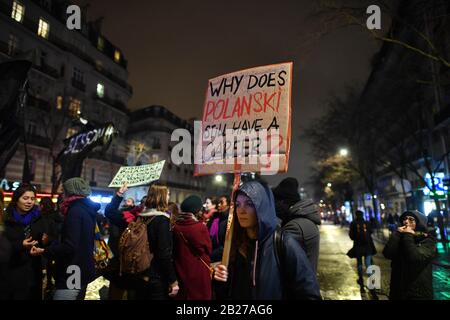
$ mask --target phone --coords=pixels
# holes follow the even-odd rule
[[[27,238],[31,237],[31,227],[32,226],[28,225],[24,228],[24,234],[26,240]]]

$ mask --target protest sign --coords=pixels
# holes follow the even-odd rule
[[[229,172],[235,172],[235,164],[239,163],[241,172],[264,172],[268,167],[275,168],[271,174],[287,171],[289,154],[291,127],[291,94],[292,62],[247,69],[217,77],[209,80],[204,106],[204,111],[201,128],[196,134],[196,148],[195,175],[204,175]]]
[[[125,166],[121,167],[113,179],[109,186],[110,187],[119,187],[126,183],[127,183],[128,187],[144,185],[148,184],[160,178],[161,173],[164,166],[165,160],[159,162],[151,164],[146,165],[134,166]]]

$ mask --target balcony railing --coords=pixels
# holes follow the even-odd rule
[[[37,97],[31,95],[27,95],[27,104],[30,106],[38,108],[44,111],[49,112],[50,110],[50,103],[47,101]]]
[[[86,86],[84,83],[74,78],[72,78],[72,86],[84,92],[85,92]]]
[[[86,54],[81,50],[75,46],[71,44],[67,43],[63,40],[57,37],[50,30],[49,36],[47,40],[54,45],[63,50],[72,53],[80,58],[85,61],[92,66],[99,72],[132,94],[132,87],[125,81],[119,78],[112,73],[106,70],[97,67],[94,59]],[[21,24],[31,32],[37,35],[38,23],[30,19],[25,15],[21,23],[17,22],[19,24]],[[9,17],[13,21],[11,17],[11,7],[0,1],[0,12]],[[0,51],[8,54],[8,43],[0,44]],[[122,66],[126,67],[126,64],[122,64]]]
[[[98,101],[100,101],[122,111],[126,112],[128,111],[126,105],[122,102],[121,101],[116,99],[112,99],[105,95],[104,97],[99,97],[98,95],[94,94],[93,98]]]

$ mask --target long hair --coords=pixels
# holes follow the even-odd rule
[[[175,223],[180,211],[177,204],[174,202],[169,202],[168,207],[168,211],[170,215],[170,220],[172,228]]]
[[[35,197],[36,195],[36,191],[34,187],[30,184],[26,183],[23,183],[19,185],[19,186],[14,192],[10,204],[8,205],[8,209],[11,208],[15,208],[17,207],[17,203],[20,197],[25,193],[29,191],[34,193]]]
[[[55,207],[50,197],[45,197],[40,200],[41,213],[44,215],[53,213],[55,211]]]
[[[250,240],[247,233],[246,229],[241,227],[239,223],[237,215],[236,200],[239,194],[248,197],[245,193],[238,191],[235,195],[233,202],[234,206],[233,211],[233,234],[230,253],[230,261],[234,262],[239,251],[243,257],[247,258],[247,253]],[[258,220],[258,215],[257,218]]]
[[[148,209],[152,208],[162,212],[167,212],[168,208],[168,203],[167,196],[169,191],[167,187],[165,186],[155,184],[150,187],[148,191],[146,203],[145,204]]]

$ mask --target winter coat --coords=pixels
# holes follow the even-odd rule
[[[42,299],[42,260],[40,256],[32,257],[29,253],[23,246],[23,241],[26,237],[25,233],[28,232],[34,240],[39,242],[38,246],[43,248],[42,237],[44,233],[49,235],[54,234],[55,226],[49,224],[43,219],[41,214],[32,219],[29,226],[23,226],[20,222],[16,221],[12,213],[12,207],[8,207],[4,216],[5,236],[8,240],[11,246],[11,254],[7,271],[8,277],[7,282],[8,294],[8,299],[28,300],[29,299],[38,300]]]
[[[321,217],[319,212],[313,203],[308,200],[300,201],[290,207],[286,216],[283,222],[283,231],[291,233],[295,239],[299,242],[306,253],[315,273],[317,269],[319,255],[320,239],[320,232],[318,227],[321,223]]]
[[[8,273],[8,265],[10,260],[11,254],[11,245],[9,241],[4,234],[4,227],[0,224],[0,301],[8,299],[8,290],[7,281],[9,276]]]
[[[74,200],[70,205],[62,229],[61,242],[54,243],[45,250],[44,254],[47,258],[56,260],[55,280],[57,289],[67,289],[67,278],[74,273],[67,273],[69,266],[74,265],[80,267],[81,277],[81,287],[86,286],[96,278],[93,253],[94,249],[94,238],[97,212],[100,208],[99,204],[93,202],[87,198]]]
[[[276,300],[284,298],[317,300],[321,298],[316,276],[306,255],[299,243],[291,234],[286,232],[282,237],[283,257],[282,261],[277,261],[274,243],[274,233],[278,223],[276,216],[272,191],[254,180],[242,185],[238,190],[250,198],[255,207],[258,220],[258,237],[253,250],[247,253],[247,260],[246,269],[242,270],[238,259],[229,262],[229,297],[233,299],[239,298],[265,300]],[[241,296],[242,288],[249,290],[249,296]]]
[[[177,221],[173,228],[174,242],[174,259],[180,290],[176,299],[185,300],[210,300],[212,296],[211,276],[209,267],[210,263],[210,256],[212,248],[211,242],[207,228],[202,222],[190,218],[182,221]]]
[[[357,219],[351,222],[349,234],[350,239],[354,241],[353,248],[346,254],[351,258],[356,258],[370,256],[374,255],[377,253],[371,234],[372,234],[372,230],[369,223],[362,219]]]
[[[158,279],[165,287],[169,288],[169,285],[177,280],[173,259],[173,237],[170,225],[170,216],[166,213],[158,211],[154,209],[149,209],[139,214],[139,216],[147,218],[153,218],[147,226],[147,232],[150,250],[153,254],[153,258],[151,264],[148,274],[151,279]]]
[[[383,251],[385,258],[392,260],[391,265],[391,277],[389,298],[392,300],[433,300],[432,272],[432,261],[436,255],[436,240],[430,233],[418,232],[414,235],[409,233],[402,233],[395,231],[390,237]],[[416,214],[416,229],[426,230],[426,217],[421,214]]]

